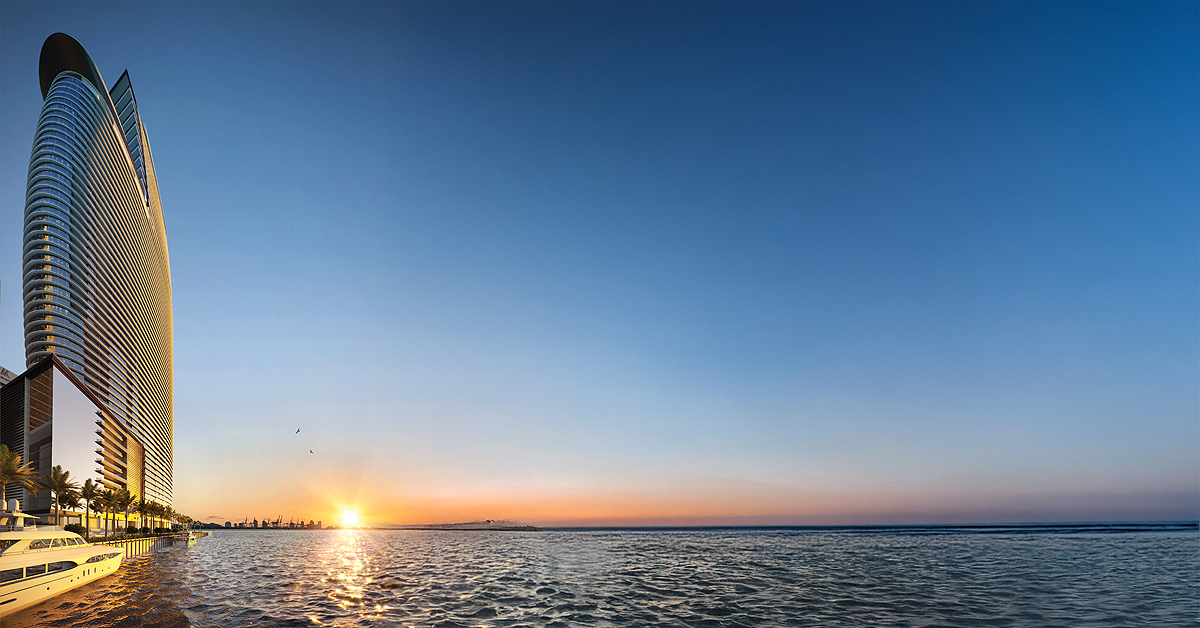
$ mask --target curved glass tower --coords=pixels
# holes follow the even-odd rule
[[[72,37],[58,32],[45,41],[40,56],[40,82],[44,101],[35,135],[29,170],[24,222],[23,273],[24,325],[27,367],[57,355],[130,429],[145,448],[144,498],[172,505],[173,451],[173,337],[171,284],[166,236],[149,144],[127,71],[109,92],[88,52]]]

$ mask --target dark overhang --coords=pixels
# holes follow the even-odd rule
[[[70,36],[63,33],[54,33],[47,38],[42,47],[39,64],[40,85],[43,99],[45,99],[55,78],[63,71],[73,71],[87,79],[100,92],[107,91],[97,68],[90,56],[81,44]]]

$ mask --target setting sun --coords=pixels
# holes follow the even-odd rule
[[[358,516],[356,512],[347,510],[342,512],[342,524],[350,526],[359,525]]]

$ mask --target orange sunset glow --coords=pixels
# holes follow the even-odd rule
[[[340,480],[314,481],[293,494],[262,495],[251,491],[227,491],[221,502],[230,514],[214,513],[213,521],[238,520],[247,515],[260,518],[277,516],[322,520],[330,525],[369,526],[460,522],[487,519],[503,519],[544,526],[567,525],[806,525],[904,523],[926,521],[932,514],[942,520],[956,522],[991,522],[1003,511],[1025,513],[1031,519],[1065,504],[1082,512],[1117,507],[1131,510],[1168,506],[1171,494],[1130,496],[1117,505],[1110,499],[1064,496],[1051,486],[1039,493],[1006,494],[1004,485],[985,490],[947,489],[932,492],[918,485],[827,486],[802,488],[775,483],[726,480],[680,481],[671,486],[646,485],[604,489],[600,487],[550,490],[537,485],[515,486],[442,485],[397,489],[394,483],[377,485],[364,478]]]

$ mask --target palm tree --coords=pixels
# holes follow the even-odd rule
[[[87,510],[87,523],[84,530],[88,531],[84,536],[90,536],[90,510],[93,503],[96,502],[103,487],[93,482],[92,478],[87,478],[80,490],[80,497],[83,501]]]
[[[106,523],[105,519],[106,513],[106,507],[105,490],[100,486],[98,492],[92,503],[93,507],[101,519],[100,525],[98,526],[104,534],[101,535],[106,535]]]
[[[150,513],[150,502],[145,501],[144,496],[138,503],[134,505],[135,512],[137,512],[141,521],[141,527],[145,528],[149,528],[148,523],[148,517]]]
[[[0,502],[7,502],[5,488],[8,483],[16,483],[28,491],[36,491],[39,487],[36,472],[31,468],[31,463],[21,464],[21,456],[14,452],[10,451],[7,445],[0,444]]]
[[[108,515],[110,511],[115,511],[116,507],[118,494],[116,490],[111,488],[107,488],[102,491],[100,497],[100,503],[105,515],[104,519],[105,537],[109,536],[109,522]]]
[[[63,493],[59,498],[59,502],[64,509],[73,510],[77,510],[81,505],[79,492],[75,490],[71,490]]]
[[[124,518],[124,527],[127,531],[129,521],[128,520],[129,512],[130,508],[133,504],[133,498],[126,488],[121,488],[117,494],[117,502],[115,505],[115,509],[122,511]]]
[[[159,524],[161,519],[165,514],[165,507],[161,504],[157,502],[151,502],[152,512],[151,510],[151,515],[155,522],[154,530],[162,526],[157,524]]]
[[[109,510],[111,518],[112,534],[117,534],[119,525],[118,517],[121,510],[122,494],[123,489],[115,488],[109,504]]]
[[[61,525],[60,516],[60,498],[63,493],[69,492],[78,488],[78,484],[70,480],[70,471],[63,471],[62,465],[54,465],[47,476],[39,481],[41,488],[50,491],[52,495],[55,514],[55,525]]]

